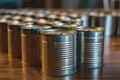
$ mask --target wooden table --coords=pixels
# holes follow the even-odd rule
[[[116,38],[110,38],[112,39],[107,38],[105,41],[105,45],[104,58],[104,66],[103,68],[95,69],[81,69],[80,71],[73,75],[63,77],[59,77],[49,76],[41,73],[41,68],[35,67],[26,66],[21,63],[21,59],[9,59],[8,55],[6,54],[8,53],[0,53],[0,80],[120,80],[120,38],[118,37]]]

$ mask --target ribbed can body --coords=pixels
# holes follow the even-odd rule
[[[86,68],[93,68],[102,67],[103,65],[103,60],[104,46],[104,30],[99,31],[94,29],[94,30],[93,32],[91,27],[88,31],[84,31],[83,29],[83,31],[79,31],[77,36],[77,40],[78,44],[77,42],[78,46],[77,44],[78,48],[77,46],[78,54],[77,52],[78,56],[78,61],[79,67]],[[79,61],[80,59],[80,63],[79,65]]]
[[[7,28],[7,22],[5,23],[0,22],[0,52],[7,52],[8,50],[8,36],[7,33],[8,35]]]
[[[72,74],[76,72],[76,33],[74,33],[70,34],[68,33],[64,35],[63,36],[64,32],[60,34],[56,32],[55,34],[48,34],[50,33],[44,34],[43,32],[42,37],[42,72],[49,75],[59,76],[63,76]]]
[[[33,66],[40,65],[40,60],[41,62],[40,57],[41,51],[40,48],[41,50],[40,46],[41,48],[40,41],[41,40],[40,31],[37,29],[26,29],[22,28],[22,60],[23,64],[29,65]]]
[[[21,57],[22,56],[21,43],[21,26],[23,25],[8,25],[8,51],[9,57],[12,57],[10,58],[15,57]]]
[[[36,66],[40,66],[41,64],[41,49],[42,51],[41,47],[42,49],[41,42],[42,39],[41,38],[42,35],[40,34],[46,30],[50,29],[51,27],[52,26],[42,25],[27,25],[23,27],[22,26],[21,32],[22,30],[22,62],[27,65]]]

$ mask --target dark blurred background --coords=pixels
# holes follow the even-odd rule
[[[77,8],[75,9],[80,8],[103,8],[103,1],[101,0],[0,0],[0,8],[14,9],[17,8],[63,8],[68,9],[68,8],[72,9]]]

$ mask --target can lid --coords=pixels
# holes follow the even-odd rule
[[[69,30],[57,29],[53,29],[53,31],[49,31],[42,33],[45,35],[69,35],[76,34],[76,31],[74,30]]]
[[[47,25],[25,25],[21,28],[24,29],[28,29],[29,30],[34,29],[32,30],[37,29],[48,29],[53,28],[51,26]]]
[[[47,15],[47,18],[50,19],[56,19],[57,17],[58,16],[54,14],[51,14]]]
[[[92,11],[88,14],[91,16],[98,16],[98,13],[95,11],[92,12]]]
[[[62,21],[60,21],[54,20],[56,21],[51,21],[46,23],[46,24],[51,25],[60,23]]]
[[[44,24],[48,22],[46,19],[42,18],[43,19],[38,19],[35,21],[39,24]]]
[[[51,26],[55,27],[59,27],[64,25],[64,23],[60,22],[58,23],[56,23]]]
[[[34,21],[34,19],[30,17],[25,17],[23,20],[23,22],[30,22]]]
[[[90,29],[90,27],[86,26],[81,26],[76,28],[73,30],[84,32],[85,31],[89,31]]]
[[[10,15],[4,15],[3,18],[9,19],[13,16]]]
[[[70,17],[66,16],[61,16],[60,15],[59,20],[64,21],[70,21],[72,19]]]
[[[104,31],[104,28],[102,27],[92,27],[88,29],[90,30],[88,31],[95,32]]]
[[[25,25],[23,23],[17,20],[10,20],[9,22],[8,20],[8,25],[22,25],[20,26]]]
[[[18,11],[17,10],[13,10],[12,9],[11,14],[18,14]]]
[[[24,15],[29,16],[33,16],[35,14],[34,11],[29,11]]]
[[[5,18],[0,18],[0,23],[5,23],[9,21]]]
[[[18,16],[13,16],[12,19],[17,20],[21,20],[22,19],[21,16],[20,16],[16,15]]]
[[[41,18],[45,17],[46,15],[42,12],[38,12],[36,15],[36,17]]]
[[[95,32],[104,31],[104,28],[102,27],[93,27],[85,26],[87,27],[82,26],[77,28],[74,30],[79,31],[86,31]]]
[[[100,17],[104,17],[105,15],[105,13],[104,12],[100,12],[99,15]]]
[[[77,27],[79,25],[75,24],[65,24],[64,27]]]

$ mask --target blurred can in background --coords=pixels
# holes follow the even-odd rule
[[[43,29],[50,29],[51,27],[52,26],[48,26],[44,25],[46,26],[31,25],[27,25],[24,27],[22,27],[22,60],[23,64],[29,65],[32,66],[37,66],[41,65],[41,33]]]
[[[7,52],[8,50],[8,38],[7,25],[8,20],[4,18],[1,18],[0,21],[0,52]]]
[[[11,20],[10,22],[9,20],[8,27],[8,51],[9,57],[14,58],[12,57],[16,58],[19,57],[20,59],[22,55],[21,44],[21,28],[24,24],[19,21],[15,20]]]

